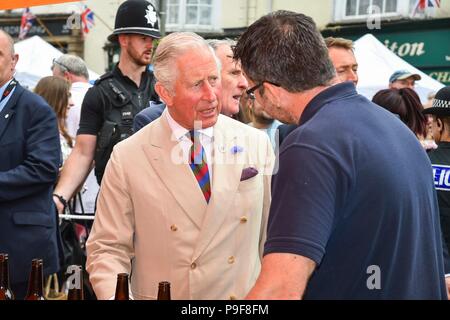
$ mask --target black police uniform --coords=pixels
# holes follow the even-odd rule
[[[131,79],[123,75],[117,64],[112,71],[103,75],[86,94],[82,106],[79,129],[77,134],[88,134],[97,136],[97,142],[94,159],[95,163],[95,172],[97,179],[100,184],[108,160],[115,144],[127,138],[133,133],[132,129],[134,116],[149,105],[150,100],[160,101],[154,90],[154,84],[155,80],[152,72],[147,70],[142,75],[139,87]],[[138,34],[151,37],[155,39],[160,38],[158,15],[154,7],[150,2],[141,0],[129,0],[122,3],[118,9],[115,21],[115,29],[108,39],[116,42],[119,34]]]
[[[450,248],[450,142],[439,142],[437,149],[429,153],[430,160],[433,166],[433,170],[439,205],[441,227],[444,239],[448,248]]]
[[[117,65],[113,70],[103,75],[86,94],[83,102],[80,119],[80,125],[77,134],[89,134],[97,136],[97,142],[95,154],[95,171],[97,179],[100,184],[106,164],[112,151],[114,145],[120,141],[125,139],[131,135],[134,116],[149,105],[150,100],[156,101],[160,100],[154,90],[154,77],[152,72],[146,71],[142,73],[141,82],[138,88],[136,83],[128,77],[123,75]]]
[[[439,206],[441,227],[443,235],[444,241],[450,250],[450,141],[439,141],[437,149],[429,153],[429,155],[433,168],[434,183],[436,188]],[[428,108],[423,111],[424,114],[430,114],[441,118],[450,117],[450,85],[439,90],[436,94],[431,108]],[[450,273],[450,257],[446,264],[446,273]]]

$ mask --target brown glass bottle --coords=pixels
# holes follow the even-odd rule
[[[78,277],[75,279],[75,283],[70,283],[68,293],[67,300],[84,300],[83,280],[83,270],[82,266],[76,266],[75,273],[75,277]]]
[[[24,300],[44,300],[43,291],[43,261],[40,259],[33,259],[31,265],[31,270],[28,285],[28,290]]]
[[[115,300],[129,300],[129,288],[128,281],[129,275],[126,273],[121,273],[117,275],[117,280],[115,296]]]
[[[9,273],[8,258],[8,254],[0,254],[0,300],[14,300],[14,295],[10,287],[9,280]]]
[[[171,300],[170,287],[170,282],[164,281],[163,281],[159,283],[158,288],[158,293],[157,300]]]

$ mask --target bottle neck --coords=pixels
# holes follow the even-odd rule
[[[78,278],[74,284],[73,282],[69,288],[67,300],[84,300],[83,280],[83,271],[81,267],[80,267],[77,274],[79,275]]]
[[[115,296],[115,300],[129,300],[129,292],[128,279],[128,275],[124,274],[119,274],[117,280],[116,291]]]
[[[9,280],[9,272],[8,259],[8,255],[6,254],[0,254],[0,300],[14,300],[14,295],[10,287]]]
[[[67,300],[84,300],[84,294],[83,289],[69,289],[68,293]]]
[[[43,297],[43,272],[42,263],[38,262],[35,262],[33,259],[32,266],[28,287],[27,299],[33,299],[33,297],[38,299],[42,297]]]
[[[0,260],[0,288],[3,288],[8,289],[9,287],[9,274],[8,259],[4,257],[1,257]]]
[[[161,282],[158,287],[158,295],[157,299],[160,300],[171,300],[170,287],[170,283],[168,282]]]

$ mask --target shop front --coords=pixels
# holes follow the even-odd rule
[[[435,79],[446,85],[450,85],[450,18],[444,19],[422,20],[412,20],[393,22],[382,22],[380,29],[369,30],[365,24],[343,25],[328,25],[322,32],[323,36],[343,37],[355,40],[367,33],[371,33],[388,48],[400,57],[409,63]]]

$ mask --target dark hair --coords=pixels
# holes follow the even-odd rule
[[[234,49],[234,60],[240,60],[244,71],[253,82],[269,81],[278,84],[289,92],[299,92],[311,89],[315,87],[328,85],[335,75],[335,70],[329,57],[326,45],[312,18],[302,14],[288,11],[278,11],[265,15],[255,22],[243,33]]]
[[[73,148],[73,140],[67,131],[65,124],[66,119],[68,110],[68,106],[71,86],[69,82],[64,79],[54,76],[48,76],[41,79],[37,84],[34,90],[34,92],[44,98],[51,107],[52,107],[56,114],[58,122],[58,126],[60,131],[62,135],[66,140],[69,146]]]
[[[419,97],[415,91],[409,88],[404,88],[400,89],[387,89],[377,92],[372,99],[373,102],[393,113],[398,115],[403,122],[417,135],[426,136],[426,124],[427,122],[425,116],[422,114],[423,108]]]

